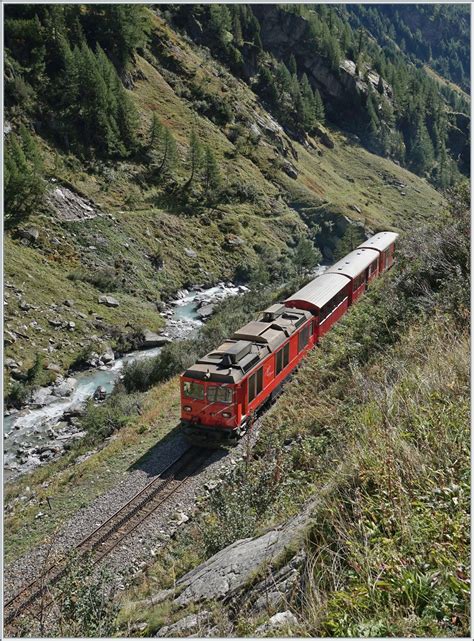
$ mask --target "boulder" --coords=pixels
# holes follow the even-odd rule
[[[178,636],[189,636],[189,633],[193,631],[201,631],[206,632],[211,615],[209,611],[204,610],[198,613],[189,615],[170,625],[162,627],[158,632],[156,636],[160,638]],[[205,630],[201,630],[204,626]]]
[[[105,305],[109,307],[117,307],[121,304],[116,299],[111,296],[107,295],[101,295],[98,300],[99,304],[101,304]]]
[[[204,319],[208,318],[213,314],[214,310],[214,305],[210,304],[209,305],[205,305],[201,307],[197,310],[197,314],[201,320]]]
[[[227,245],[231,248],[237,248],[245,244],[245,240],[239,236],[234,234],[227,234],[226,238],[225,236],[225,241]]]
[[[31,228],[24,229],[20,229],[18,232],[19,237],[29,242],[34,243],[39,239],[40,232],[39,231],[36,227],[29,227]]]
[[[314,128],[314,133],[318,138],[323,145],[330,149],[333,149],[335,145],[334,142],[329,134],[322,126],[319,125]]]
[[[296,168],[291,162],[287,161],[285,161],[282,166],[283,171],[290,177],[296,180],[298,176],[298,172]]]
[[[184,252],[188,257],[193,258],[197,258],[197,252],[189,248],[184,248]]]
[[[77,380],[71,377],[66,379],[54,387],[54,395],[61,397],[70,396],[74,390],[77,384]]]
[[[95,391],[93,395],[93,399],[97,401],[100,401],[105,400],[107,394],[106,389],[102,386],[98,386]]]
[[[48,321],[50,325],[56,328],[60,327],[62,325],[62,321],[59,319],[49,319]]]
[[[279,612],[274,615],[264,624],[259,626],[255,631],[255,635],[263,635],[281,628],[287,628],[292,626],[296,626],[298,622],[294,614],[287,610],[282,612]]]
[[[111,363],[115,361],[115,356],[114,352],[111,347],[108,347],[106,351],[101,355],[100,360],[101,360],[106,364]]]
[[[140,348],[147,349],[162,346],[172,341],[167,337],[159,335],[150,330],[146,329],[142,333],[142,339],[140,343]]]
[[[32,393],[31,400],[30,404],[39,407],[43,406],[48,405],[57,400],[52,394],[52,387],[41,387]]]

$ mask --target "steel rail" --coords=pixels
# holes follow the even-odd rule
[[[131,533],[184,485],[192,475],[196,473],[210,455],[210,450],[201,448],[191,447],[168,466],[156,477],[134,495],[118,510],[92,532],[75,545],[74,549],[79,552],[79,558],[98,552],[97,557],[93,559],[94,565],[98,563],[106,556],[125,538]],[[68,557],[63,557],[48,568],[35,579],[23,588],[4,605],[4,625],[8,625],[23,611],[30,608],[44,593],[47,588],[57,583],[64,575],[68,568]],[[176,478],[179,474],[185,472],[182,479]],[[168,487],[169,491],[163,497],[163,493]],[[170,475],[163,479],[164,474]]]

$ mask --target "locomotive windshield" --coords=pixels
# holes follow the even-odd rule
[[[208,386],[207,391],[207,398],[209,402],[218,402],[227,404],[232,403],[232,389],[227,387],[221,386]]]
[[[200,383],[185,381],[183,387],[183,392],[185,396],[193,399],[200,400],[204,400],[204,385]]]

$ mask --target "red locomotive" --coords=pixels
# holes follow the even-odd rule
[[[279,395],[283,384],[307,353],[357,299],[364,291],[371,280],[391,267],[393,263],[395,244],[398,234],[391,232],[381,232],[370,238],[322,274],[280,304],[275,304],[262,312],[258,318],[238,330],[218,348],[206,355],[185,371],[181,377],[181,423],[187,435],[196,443],[237,440],[247,429],[252,415]]]

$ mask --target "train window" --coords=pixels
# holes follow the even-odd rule
[[[275,364],[275,375],[277,375],[288,365],[289,361],[289,342],[285,346],[276,353]]]
[[[263,366],[258,371],[249,377],[249,381],[248,386],[249,394],[248,399],[250,403],[262,390],[263,388]]]
[[[365,280],[364,275],[363,273],[353,280],[353,291],[357,291],[356,290],[361,287]]]
[[[196,382],[192,382],[186,381],[183,385],[183,390],[184,396],[194,399],[199,400],[204,400],[204,385]]]
[[[224,386],[209,386],[207,389],[207,400],[210,402],[218,402],[227,404],[232,403],[232,389]]]
[[[298,339],[298,351],[301,351],[307,344],[309,339],[310,331],[310,327],[311,324],[306,326],[303,330],[300,331]]]
[[[345,300],[346,296],[345,289],[343,289],[327,303],[321,308],[320,313],[320,324]]]

